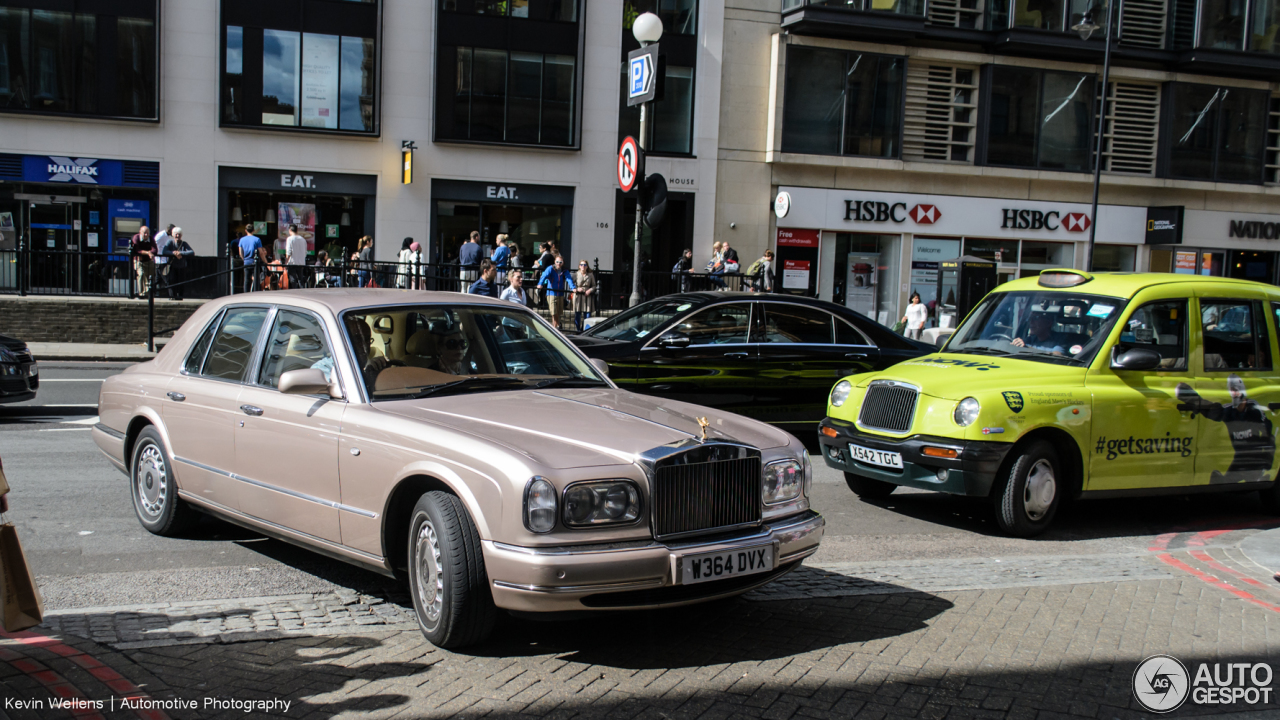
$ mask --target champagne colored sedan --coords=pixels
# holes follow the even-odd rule
[[[407,578],[421,629],[429,642],[452,649],[484,640],[499,610],[539,616],[673,606],[741,594],[794,569],[819,547],[825,520],[810,508],[811,465],[800,441],[779,429],[733,414],[619,390],[601,369],[532,312],[510,303],[459,294],[335,288],[232,296],[202,305],[157,357],[104,381],[94,439],[113,465],[126,473],[138,521],[158,536],[181,535],[200,511],[382,574]]]

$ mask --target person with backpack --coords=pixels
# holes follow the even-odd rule
[[[773,259],[774,255],[772,250],[765,250],[763,256],[755,261],[747,268],[746,278],[752,292],[773,292]]]
[[[681,256],[676,262],[672,269],[672,272],[679,285],[679,292],[688,292],[690,287],[690,282],[689,273],[692,271],[693,259],[692,249],[686,248]]]

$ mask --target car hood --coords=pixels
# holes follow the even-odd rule
[[[702,437],[698,417],[709,420],[707,438],[738,442],[762,449],[786,446],[790,441],[789,433],[738,415],[689,404],[653,398],[613,388],[491,392],[375,403],[377,409],[407,418],[443,425],[505,447],[549,468],[572,468],[634,463],[641,453],[660,446]]]
[[[922,393],[938,398],[959,400],[965,397],[991,391],[999,392],[1020,390],[1030,387],[1049,385],[1068,387],[1083,385],[1087,368],[1013,358],[952,353],[935,353],[896,364],[881,372],[863,374],[858,377],[857,385],[862,388],[874,380],[895,380],[918,386]]]
[[[589,358],[597,358],[607,360],[622,357],[633,357],[638,353],[639,343],[624,341],[616,341],[584,335],[569,336],[570,341]]]
[[[27,347],[26,343],[18,339],[0,334],[0,346],[10,349],[26,349]]]

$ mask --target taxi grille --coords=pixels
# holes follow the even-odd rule
[[[706,445],[660,460],[654,468],[651,506],[654,536],[660,538],[695,534],[760,522],[762,516],[761,485],[761,461],[758,451],[727,445]]]
[[[873,382],[868,389],[859,413],[859,424],[865,428],[882,430],[892,432],[905,432],[910,429],[912,422],[918,395],[918,391],[911,387],[894,384]]]

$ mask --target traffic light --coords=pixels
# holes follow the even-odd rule
[[[667,185],[664,177],[660,174],[654,173],[645,177],[640,198],[641,206],[644,212],[644,223],[651,228],[656,228],[662,221],[665,215],[667,194]]]

